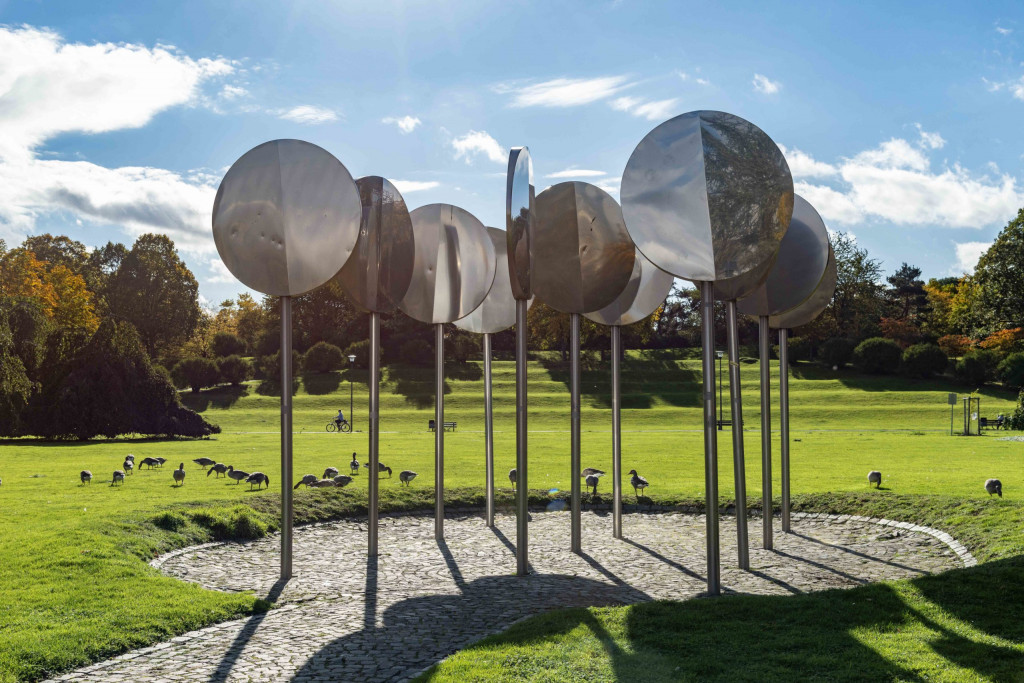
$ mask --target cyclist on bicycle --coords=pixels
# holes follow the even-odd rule
[[[346,422],[343,412],[340,408],[338,413],[334,420],[338,427],[340,428],[342,424]]]

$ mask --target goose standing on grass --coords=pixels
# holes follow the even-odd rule
[[[516,489],[517,479],[517,470],[514,468],[509,471],[508,476],[509,480],[512,485],[513,491],[517,490]]]
[[[352,482],[353,478],[348,475],[341,475],[339,474],[332,479],[336,487],[342,488],[346,486]]]
[[[339,474],[338,469],[333,467],[329,467],[325,469],[322,479],[332,479]]]
[[[115,470],[113,473],[111,485],[112,486],[117,483],[124,483],[125,473],[121,470]]]
[[[127,475],[131,475],[133,473],[134,463],[132,460],[126,459],[123,464],[123,468]]]
[[[309,487],[319,480],[314,474],[308,474],[303,476],[299,482],[293,487],[293,490],[298,488],[301,484]]]
[[[588,468],[583,469],[581,473],[581,478],[585,479],[591,476],[600,477],[604,476],[605,472],[601,470],[594,468]]]
[[[214,460],[206,457],[201,457],[193,460],[194,463],[201,466],[204,469],[217,463]]]
[[[173,471],[172,475],[174,480],[178,486],[182,486],[186,475],[184,468],[184,463],[180,463],[178,469]]]
[[[356,452],[352,452],[352,459],[350,463],[350,469],[352,476],[357,475],[359,471],[360,465],[358,461]]]
[[[873,483],[877,486],[875,487],[879,489],[882,481],[882,475],[880,471],[873,470],[868,473],[867,479],[868,478],[869,485]]]
[[[255,484],[259,487],[262,487],[262,484],[266,483],[269,489],[270,481],[268,476],[261,472],[255,472],[247,476],[246,480],[250,485],[250,490],[252,490],[252,485]]]
[[[985,489],[990,495],[997,494],[1001,499],[1002,495],[1002,488],[1001,481],[997,479],[987,479],[984,485]]]
[[[140,463],[140,471],[143,466],[147,466],[151,469],[159,465],[159,463],[156,459],[149,457],[145,457]]]
[[[228,477],[235,480],[237,485],[243,480],[247,480],[249,473],[239,470],[234,469],[233,466],[229,466],[226,473]]]
[[[92,476],[91,471],[87,470],[82,470],[80,473],[80,479],[82,484],[89,483],[91,484]]]
[[[167,461],[167,459],[162,457],[156,457],[155,459],[158,464],[159,467],[162,467]]]
[[[588,488],[593,487],[593,495],[597,496],[597,487],[600,480],[600,475],[591,474],[586,477],[585,480],[586,485]]]
[[[207,477],[212,473],[216,473],[218,478],[227,472],[227,468],[224,464],[220,463],[216,463],[211,466],[209,470],[207,470]]]
[[[315,481],[308,486],[314,488],[321,488],[332,487],[336,486],[336,485],[333,479],[321,479]]]
[[[399,476],[400,482],[405,483],[408,487],[412,481],[418,476],[416,472],[408,470],[400,472]]]
[[[131,461],[133,464],[135,461],[135,456],[132,454],[128,454],[124,457],[126,461]]]
[[[631,475],[631,484],[634,488],[637,499],[639,499],[639,492],[649,486],[649,482],[643,477],[639,475],[634,468],[627,473]]]

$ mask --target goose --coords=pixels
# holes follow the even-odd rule
[[[312,486],[313,483],[319,481],[315,474],[308,474],[303,476],[299,482],[292,489],[297,489],[300,485],[304,485],[308,487]]]
[[[592,476],[599,477],[604,476],[605,472],[601,470],[594,468],[585,468],[581,473],[581,478],[585,479]]]
[[[233,479],[236,481],[236,485],[242,481],[248,479],[249,473],[239,470],[234,469],[233,466],[229,466],[226,473],[228,477]]]
[[[333,467],[329,467],[325,469],[322,479],[332,479],[339,474],[338,469]]]
[[[134,464],[135,463],[131,460],[126,459],[123,464],[123,468],[127,475],[131,475],[133,472]]]
[[[353,481],[352,477],[348,475],[338,475],[333,478],[334,485],[341,488],[346,486]]]
[[[180,463],[178,469],[173,471],[172,476],[177,485],[183,485],[185,477],[184,463]]]
[[[867,474],[869,485],[873,483],[877,486],[875,487],[879,489],[882,481],[882,475],[880,471],[872,470]]]
[[[212,473],[217,473],[217,479],[219,477],[227,472],[227,468],[224,464],[220,463],[215,463],[207,472],[207,477]]]
[[[588,488],[593,487],[593,495],[597,495],[597,486],[600,479],[600,475],[592,475],[587,476],[585,480],[586,485]]]
[[[360,465],[357,459],[357,456],[355,452],[353,452],[352,457],[350,464],[350,470],[352,475],[357,475],[360,467]]]
[[[638,490],[643,490],[650,484],[645,478],[640,476],[634,468],[627,473],[631,475],[631,483],[634,488],[637,499],[639,498]]]
[[[408,486],[416,477],[418,473],[408,470],[400,472],[399,476],[400,482],[404,483]]]
[[[159,463],[156,459],[149,457],[145,457],[140,463],[140,471],[143,466],[147,466],[151,469],[159,465]]]
[[[332,487],[336,486],[336,485],[333,479],[321,479],[313,482],[308,486],[314,488]]]
[[[119,482],[123,483],[125,476],[124,472],[121,470],[114,470],[112,478],[111,486]]]
[[[201,457],[193,460],[194,463],[201,466],[204,469],[217,463],[214,460],[206,457]]]
[[[513,490],[514,491],[516,490],[517,478],[517,470],[514,468],[509,471],[508,476],[510,482],[511,482]]]
[[[255,472],[247,476],[246,480],[250,485],[250,490],[252,489],[252,485],[255,484],[259,487],[261,487],[263,483],[266,483],[269,489],[270,481],[268,476],[261,472]]]
[[[167,459],[162,457],[157,457],[155,459],[158,464],[159,467],[162,467],[167,461]]]
[[[987,479],[984,485],[986,491],[991,495],[996,494],[1000,497],[1002,497],[1002,490],[1001,481],[997,479]]]
[[[90,483],[91,485],[92,475],[91,471],[87,470],[82,470],[80,473],[81,484]]]
[[[135,457],[133,454],[129,454],[125,456],[125,461],[130,461],[134,463],[135,459]]]
[[[378,475],[386,471],[389,475],[390,479],[392,472],[391,468],[380,462],[378,462]],[[368,462],[364,463],[363,467],[369,469],[371,464]]]

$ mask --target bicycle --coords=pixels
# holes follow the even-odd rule
[[[326,424],[326,431],[331,432],[340,431],[344,433],[348,433],[352,431],[352,426],[347,420],[343,420],[340,425],[340,428],[336,421],[332,420]]]

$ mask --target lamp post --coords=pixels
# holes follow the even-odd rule
[[[352,375],[353,367],[356,357],[353,353],[347,356],[350,363],[349,368],[350,390],[350,406],[349,421],[354,433],[354,424],[353,401],[353,386]]]
[[[723,412],[724,406],[722,400],[722,365],[723,351],[717,350],[715,354],[718,360],[719,374],[719,415],[718,430],[722,430],[724,416]]]

